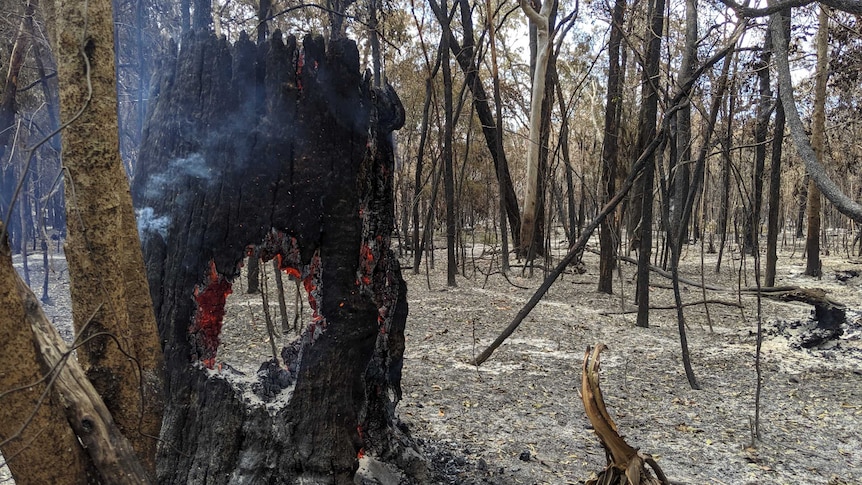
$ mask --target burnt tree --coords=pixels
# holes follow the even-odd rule
[[[359,458],[366,454],[395,464],[418,480],[423,480],[425,464],[397,426],[393,408],[400,398],[400,377],[407,312],[406,288],[389,242],[394,218],[392,183],[394,160],[391,132],[403,125],[404,111],[392,88],[374,88],[368,76],[361,76],[358,49],[353,41],[306,37],[301,45],[277,31],[259,46],[244,36],[233,46],[207,32],[190,32],[161,68],[141,149],[139,173],[134,188],[149,280],[166,359],[167,400],[158,465],[159,483],[352,483]],[[229,372],[218,365],[218,336],[223,322],[225,300],[249,244],[256,246],[262,260],[275,260],[282,270],[303,281],[314,316],[298,339],[281,351],[284,367],[264,362],[269,376],[261,377],[265,395],[230,381]]]

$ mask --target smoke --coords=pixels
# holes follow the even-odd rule
[[[153,233],[158,233],[163,239],[167,239],[167,231],[171,221],[170,217],[166,215],[162,216],[156,216],[153,208],[149,207],[145,207],[136,211],[137,224],[139,235],[142,241],[147,239]]]
[[[213,169],[207,166],[205,158],[199,153],[193,153],[187,157],[175,159],[169,162],[166,168],[149,176],[144,191],[145,197],[149,200],[155,200],[165,196],[168,188],[171,186],[176,186],[186,177],[205,181],[208,183],[212,181],[213,173]]]

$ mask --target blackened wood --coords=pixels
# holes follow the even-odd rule
[[[170,401],[165,416],[158,472],[161,483],[351,483],[359,453],[374,453],[421,477],[423,467],[409,441],[395,426],[394,405],[399,396],[406,316],[406,290],[389,243],[393,223],[392,176],[394,165],[391,132],[403,125],[404,110],[391,88],[374,89],[360,74],[358,49],[351,40],[334,40],[325,48],[322,38],[306,37],[301,45],[277,31],[265,42],[257,46],[244,36],[233,46],[209,34],[192,32],[182,40],[182,47],[163,67],[140,156],[141,172],[134,188],[139,214],[150,217],[141,221],[148,273],[167,362]],[[308,327],[326,330],[314,336],[307,331],[296,344],[301,358],[290,404],[274,412],[246,402],[236,388],[190,360],[194,350],[187,335],[195,313],[194,290],[205,283],[212,261],[220,278],[235,279],[247,245],[267,242],[264,259],[296,250],[283,267],[302,266],[313,278],[306,281],[317,286],[317,309],[323,320]],[[308,270],[319,257],[320,272]]]

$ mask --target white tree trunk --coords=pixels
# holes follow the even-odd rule
[[[542,104],[545,94],[546,75],[551,46],[551,36],[549,19],[555,5],[554,0],[546,0],[539,13],[525,0],[520,0],[520,6],[527,16],[537,26],[537,50],[535,67],[532,86],[530,112],[529,146],[526,164],[526,184],[521,229],[521,253],[529,257],[533,254],[532,245],[534,238],[535,226],[537,211],[539,162],[540,154],[540,134],[542,110]]]

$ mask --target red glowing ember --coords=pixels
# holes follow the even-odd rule
[[[231,282],[219,275],[213,261],[210,261],[210,273],[207,284],[202,290],[200,286],[195,287],[194,298],[198,306],[189,332],[195,345],[196,358],[203,362],[206,367],[212,369],[214,365],[219,342],[219,337],[225,312],[225,303],[228,295],[232,294]]]

